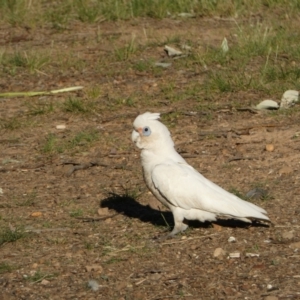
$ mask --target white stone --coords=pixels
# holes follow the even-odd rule
[[[235,242],[236,242],[236,238],[232,236],[228,238],[228,242],[232,243]]]
[[[61,125],[56,125],[56,129],[57,129],[61,130],[66,129],[66,125],[64,124],[59,124]]]
[[[280,105],[280,109],[284,108],[289,108],[295,104],[297,101],[298,103],[299,96],[299,92],[295,90],[288,90],[286,91],[285,91],[281,99]]]
[[[267,99],[268,100],[264,100],[257,105],[256,104],[256,109],[261,110],[271,110],[278,109],[279,107],[278,103],[273,100]]]

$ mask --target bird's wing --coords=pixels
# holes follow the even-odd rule
[[[152,172],[152,180],[155,187],[166,200],[173,205],[185,209],[198,209],[210,212],[220,216],[241,217],[245,217],[269,220],[267,216],[265,216],[266,212],[265,210],[249,202],[243,200],[223,189],[206,178],[186,163],[178,163],[170,160],[165,163],[156,165]]]

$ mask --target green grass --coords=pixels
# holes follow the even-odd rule
[[[104,20],[112,21],[119,20],[125,20],[143,17],[147,17],[159,19],[167,17],[180,18],[177,14],[184,13],[191,13],[195,16],[218,16],[237,17],[250,16],[262,11],[270,13],[279,10],[281,16],[290,15],[298,15],[300,8],[299,1],[295,0],[270,0],[264,1],[260,0],[244,1],[235,0],[229,1],[218,1],[204,0],[200,1],[188,0],[156,0],[152,1],[138,0],[130,0],[126,1],[118,0],[114,1],[108,0],[68,0],[48,1],[44,0],[40,1],[22,0],[0,0],[0,19],[14,26],[26,25],[27,26],[36,26],[49,21],[53,28],[59,30],[63,30],[67,29],[70,23],[76,20],[86,23],[98,23]]]
[[[63,109],[65,112],[78,113],[85,113],[90,112],[93,108],[93,104],[80,98],[73,97],[69,97],[67,101],[65,101],[63,105]]]
[[[72,217],[76,217],[74,218],[79,217],[83,216],[83,212],[82,209],[75,209],[77,210],[73,210],[68,214]]]
[[[53,102],[44,102],[38,101],[40,102],[34,102],[31,98],[31,101],[27,101],[26,104],[29,110],[29,115],[35,116],[40,115],[42,115],[54,112],[55,106]]]
[[[48,153],[50,154],[55,153],[59,153],[63,152],[63,150],[61,146],[57,145],[57,137],[53,134],[48,134],[47,138],[46,136],[46,142],[45,140],[43,147],[42,145],[41,151],[44,153]]]
[[[3,228],[0,232],[0,247],[2,244],[14,242],[25,237],[26,237],[27,234],[24,232],[23,228],[19,227],[17,227],[13,229],[6,227],[8,228]]]
[[[18,206],[26,206],[26,207],[30,206],[34,206],[36,203],[37,193],[36,191],[32,191],[27,194],[23,195],[22,199],[17,201],[16,204]]]
[[[155,63],[151,60],[147,60],[142,59],[138,60],[138,61],[134,63],[133,68],[138,71],[141,72],[148,72],[152,70],[153,68],[153,64]]]
[[[6,263],[2,262],[1,264],[0,262],[0,274],[8,273],[12,271],[13,269],[14,268],[10,265]]]
[[[16,49],[13,53],[3,51],[0,57],[0,66],[2,66],[4,72],[8,74],[13,76],[17,75],[20,71],[26,70],[30,73],[35,73],[41,71],[50,62],[51,58],[50,54],[43,51],[32,51],[34,50],[26,51],[18,51]]]
[[[97,140],[98,140],[98,132],[94,130],[91,131],[81,132],[80,132],[76,134],[73,138],[69,140],[67,147],[72,149],[74,147],[81,146],[92,143],[93,142]]]
[[[45,273],[40,270],[38,270],[32,275],[30,275],[25,278],[27,280],[33,283],[37,283],[43,281],[41,280],[47,279],[47,280],[51,279],[57,275],[55,274],[51,274]]]
[[[118,263],[124,260],[124,259],[118,257],[114,257],[112,258],[111,258],[104,263],[109,264],[111,264]]]
[[[23,125],[20,119],[16,117],[14,117],[6,120],[4,119],[0,120],[0,129],[13,130],[19,129],[19,128],[23,127]]]
[[[213,93],[230,93],[245,90],[254,89],[263,91],[267,93],[271,90],[275,91],[293,88],[299,88],[299,83],[300,69],[295,64],[287,63],[285,57],[290,56],[297,61],[300,57],[300,52],[296,42],[300,37],[300,35],[292,25],[284,26],[271,22],[269,23],[249,25],[241,27],[237,22],[236,29],[235,39],[229,40],[229,52],[223,53],[221,47],[202,47],[198,50],[194,52],[190,59],[194,61],[194,65],[199,66],[199,65],[208,70],[204,85],[208,98]]]
[[[79,151],[90,145],[99,139],[98,131],[91,129],[93,130],[82,131],[70,136],[66,139],[58,135],[51,133],[47,135],[45,140],[41,148],[41,152],[47,154],[56,154],[66,152],[73,152],[77,150]]]
[[[136,43],[135,41],[135,37],[136,36],[132,35],[131,39],[124,47],[116,48],[115,51],[115,56],[118,61],[126,61],[134,54],[135,54],[138,48]]]

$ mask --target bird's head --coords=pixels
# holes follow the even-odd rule
[[[159,121],[160,115],[159,113],[154,113],[146,112],[146,113],[139,115],[134,121],[133,125],[134,129],[132,133],[132,140],[139,149],[143,149],[155,151],[163,150],[174,146],[174,144],[169,131],[166,126]]]

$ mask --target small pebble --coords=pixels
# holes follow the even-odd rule
[[[292,231],[286,231],[282,233],[282,238],[286,240],[290,240],[294,238],[294,232]]]
[[[232,243],[235,242],[236,242],[236,238],[232,236],[228,238],[228,242]]]
[[[66,125],[64,124],[60,124],[62,125],[56,125],[56,129],[57,129],[61,130],[66,129]]]
[[[240,258],[241,256],[242,255],[238,252],[232,252],[234,253],[230,253],[228,257],[229,258]]]
[[[95,280],[89,280],[88,283],[88,287],[92,289],[93,291],[97,291],[99,288],[100,287],[97,281]]]
[[[216,248],[213,254],[213,257],[220,259],[222,259],[226,254],[226,252],[221,248]]]
[[[45,279],[44,278],[41,282],[42,285],[47,285],[51,282],[49,281]]]
[[[274,151],[274,145],[272,144],[266,144],[265,148],[266,150],[266,151],[270,152]]]
[[[248,257],[259,257],[259,254],[255,253],[246,253],[245,256]]]

